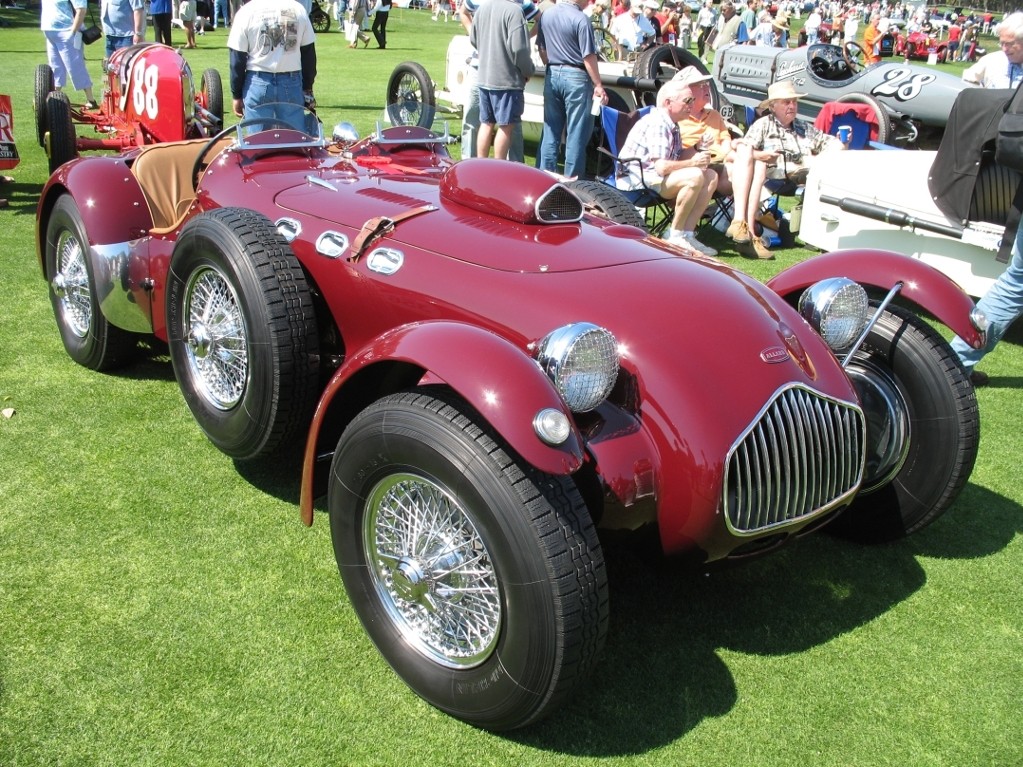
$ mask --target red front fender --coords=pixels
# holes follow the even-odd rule
[[[895,252],[875,249],[849,249],[830,252],[809,259],[784,270],[766,284],[783,298],[792,295],[821,280],[838,276],[846,277],[862,284],[877,287],[887,291],[901,280],[904,284],[900,295],[928,311],[974,348],[979,348],[983,342],[982,334],[973,326],[970,317],[974,304],[971,298],[952,280],[930,265]]]
[[[544,408],[554,408],[571,417],[555,388],[539,367],[523,350],[497,335],[474,326],[455,322],[440,321],[405,326],[383,336],[347,359],[330,380],[319,402],[308,434],[303,467],[300,508],[303,523],[312,525],[314,476],[318,438],[332,403],[350,387],[359,387],[358,374],[374,366],[396,362],[407,363],[426,372],[420,379],[446,383],[476,409],[522,458],[541,471],[552,474],[570,474],[581,466],[583,458],[583,439],[573,427],[567,442],[559,446],[548,445],[539,439],[533,429],[533,417]]]

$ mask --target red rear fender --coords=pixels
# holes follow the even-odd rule
[[[956,283],[930,265],[891,251],[868,249],[850,249],[835,251],[811,258],[786,269],[767,283],[772,290],[786,298],[821,280],[837,276],[846,277],[867,286],[872,286],[887,291],[899,281],[904,283],[900,295],[921,307],[938,319],[973,347],[978,349],[982,342],[981,333],[971,324],[970,315],[975,303]]]
[[[137,239],[148,233],[152,220],[147,203],[136,180],[121,157],[92,157],[83,165],[80,160],[74,160],[62,166],[48,182],[41,195],[37,213],[37,251],[42,266],[42,244],[52,207],[61,194],[70,193],[77,204],[92,244],[104,244],[119,243]]]

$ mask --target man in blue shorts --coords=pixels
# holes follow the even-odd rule
[[[525,83],[533,73],[534,67],[530,55],[530,45],[528,29],[522,10],[521,0],[487,0],[474,15],[469,40],[479,53],[479,68],[480,128],[477,140],[477,157],[489,156],[492,142],[496,159],[508,159],[514,125],[520,124],[524,106]]]

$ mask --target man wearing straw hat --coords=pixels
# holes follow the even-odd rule
[[[759,108],[768,110],[766,114],[751,125],[743,138],[736,142],[732,178],[734,205],[733,220],[725,233],[740,247],[740,253],[762,259],[772,259],[774,254],[755,236],[755,225],[759,211],[764,183],[769,178],[797,184],[803,180],[811,158],[823,151],[845,148],[841,141],[809,124],[796,122],[798,99],[806,95],[795,91],[790,80],[770,84],[766,98],[760,103]]]

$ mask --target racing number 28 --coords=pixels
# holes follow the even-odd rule
[[[132,101],[135,112],[139,115],[145,114],[151,119],[156,119],[158,112],[157,87],[159,80],[158,68],[154,65],[147,66],[144,56],[134,66],[132,72]]]
[[[924,86],[937,79],[935,75],[930,73],[914,73],[910,68],[898,68],[886,72],[882,83],[874,87],[871,91],[871,95],[878,96],[892,97],[899,101],[908,101],[919,95]]]

